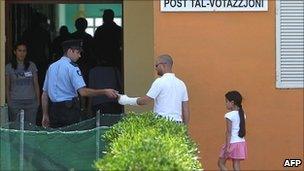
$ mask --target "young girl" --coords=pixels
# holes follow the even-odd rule
[[[226,142],[224,146],[222,147],[219,158],[218,163],[220,170],[228,170],[225,166],[226,160],[228,159],[232,159],[233,165],[234,170],[240,170],[240,161],[245,159],[247,156],[247,148],[246,143],[244,138],[246,133],[245,124],[245,116],[244,111],[242,107],[242,97],[240,93],[236,91],[229,91],[229,92],[225,94],[226,106],[229,112],[225,114],[226,122]]]
[[[6,89],[6,93],[7,101],[9,109],[9,114],[10,112],[9,119],[11,121],[18,121],[19,117],[20,110],[23,109],[25,113],[24,117],[25,121],[35,124],[36,122],[36,115],[40,100],[39,86],[38,82],[37,69],[34,63],[29,61],[26,57],[27,53],[27,49],[25,44],[19,41],[14,47],[13,52],[14,56],[9,64],[6,65],[5,71]]]

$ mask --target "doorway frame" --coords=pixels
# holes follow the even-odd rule
[[[0,1],[0,107],[3,107],[5,104],[5,46],[6,42],[5,31],[5,1]],[[1,114],[0,112],[0,116],[1,118]]]
[[[2,0],[0,6],[1,4],[0,16],[1,20],[0,25],[0,42],[1,40],[0,49],[0,77],[2,81],[0,83],[0,106],[5,105],[5,70],[5,46],[9,43],[4,41],[6,40],[10,41],[5,37],[5,26],[6,22],[5,17],[8,12],[7,5],[11,3],[68,3],[74,4],[77,3],[115,3],[122,3],[122,10],[123,18],[122,16],[123,28],[123,53],[124,89],[125,93],[131,96],[135,96],[144,95],[147,91],[155,77],[153,66],[154,62],[154,12],[153,1],[149,1],[109,0],[36,0]],[[124,111],[141,111],[152,110],[152,105],[140,108],[126,107]],[[138,25],[142,25],[139,28]]]

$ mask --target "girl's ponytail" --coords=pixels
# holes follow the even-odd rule
[[[226,93],[225,96],[228,100],[229,101],[234,101],[234,104],[239,107],[239,111],[238,109],[240,121],[239,127],[240,127],[238,134],[238,136],[242,138],[245,137],[246,133],[245,122],[245,118],[244,111],[242,107],[242,98],[241,94],[237,91],[230,91]]]
[[[239,105],[239,114],[240,122],[239,127],[240,127],[239,131],[238,136],[242,138],[245,137],[246,133],[245,122],[244,109],[243,111],[242,105]]]

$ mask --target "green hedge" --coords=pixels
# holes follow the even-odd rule
[[[197,153],[198,151],[195,143],[188,137],[186,127],[182,124],[178,124],[175,122],[167,120],[168,119],[158,117],[152,112],[138,114],[134,113],[130,113],[108,131],[105,133],[103,138],[109,143],[107,148],[106,155],[95,163],[95,167],[99,170],[194,170],[203,169],[200,163],[197,159]]]

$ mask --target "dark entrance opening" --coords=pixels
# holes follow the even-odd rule
[[[121,27],[123,32],[123,23],[122,0],[63,0],[30,0],[26,1],[22,0],[7,0],[6,5],[6,63],[9,63],[13,56],[12,50],[15,43],[26,39],[29,44],[35,44],[28,49],[28,58],[36,64],[39,74],[40,89],[42,89],[45,73],[48,66],[57,59],[54,55],[54,40],[58,37],[61,26],[66,26],[70,33],[74,33],[77,31],[75,27],[75,21],[79,18],[85,18],[87,22],[87,27],[84,31],[93,37],[95,32],[99,26],[103,24],[102,14],[106,9],[110,9],[114,11],[114,22]],[[85,70],[86,76],[85,80],[88,87],[97,88],[112,88],[108,84],[104,84],[103,81],[109,81],[117,85],[117,89],[122,93],[124,88],[123,81],[123,35],[121,34],[120,50],[117,65],[107,61],[93,50],[94,55],[87,58],[89,65]],[[123,113],[123,108],[119,105],[114,105],[102,97],[92,99],[83,98],[81,104],[84,115],[83,119],[94,116],[96,109],[102,108],[102,113],[111,113],[112,110],[116,113]],[[37,124],[41,124],[41,110],[39,110],[37,116]],[[89,74],[94,67],[99,67],[95,71],[91,80]],[[44,33],[31,29],[34,27],[41,27],[44,31]],[[99,102],[103,102],[103,105],[99,105]],[[93,44],[92,46],[97,46]]]

